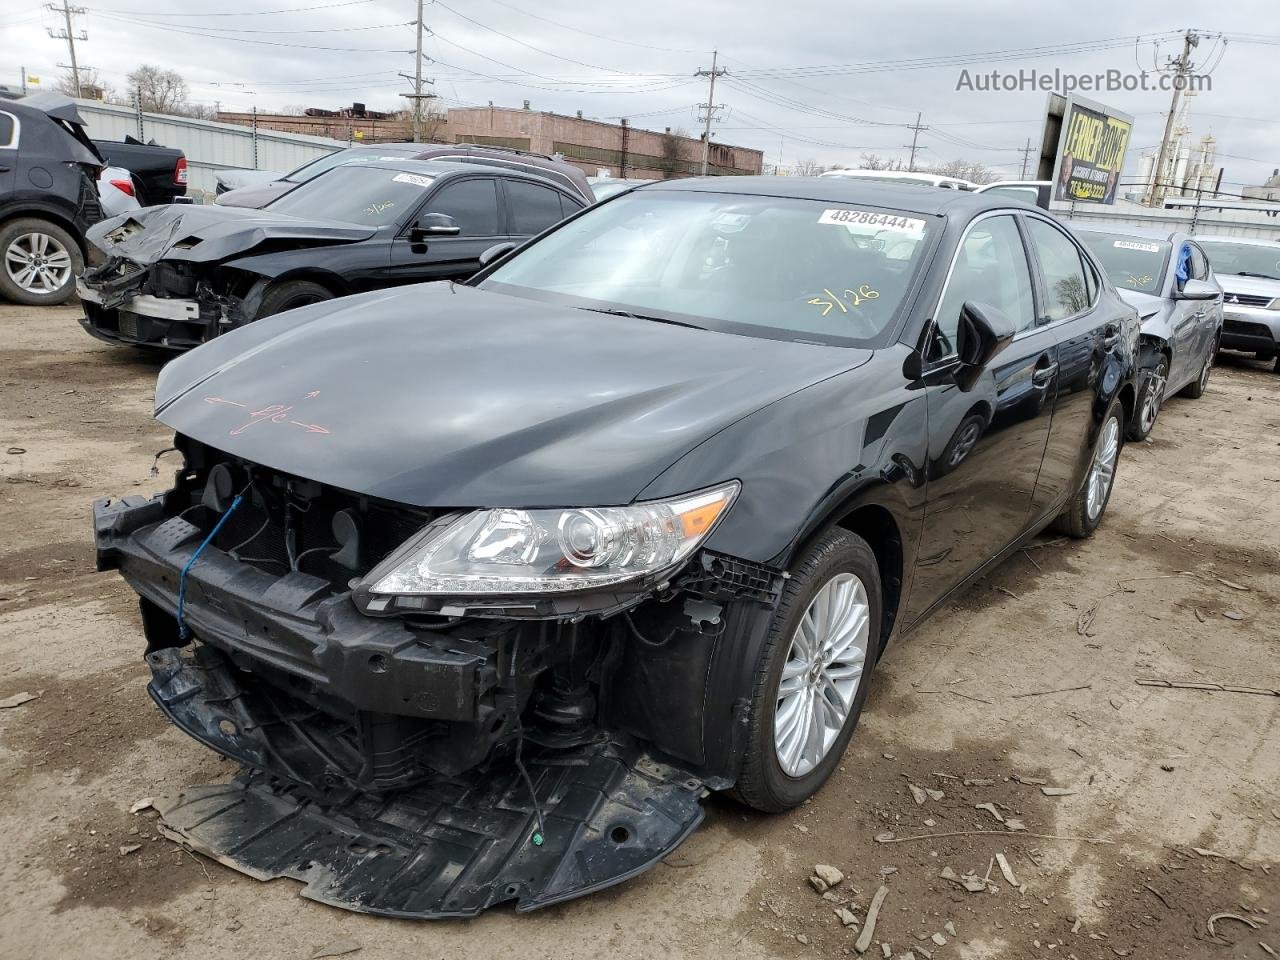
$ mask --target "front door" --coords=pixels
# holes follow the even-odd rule
[[[480,254],[489,247],[506,239],[502,229],[500,197],[495,177],[477,176],[464,179],[450,179],[431,194],[392,243],[389,270],[391,283],[402,284],[447,279],[464,280],[478,270]],[[461,229],[458,235],[415,238],[412,233],[417,217],[428,213],[440,213],[451,217]]]
[[[936,335],[927,386],[928,457],[925,512],[916,568],[907,607],[907,621],[915,621],[951,589],[1020,535],[1026,527],[1050,425],[1058,366],[1055,334],[1038,326],[1031,270],[1017,219],[1013,214],[995,214],[975,220],[964,237],[935,316]],[[950,373],[956,370],[955,341],[962,305],[969,300],[1001,310],[1018,330],[1013,342],[997,355],[972,390],[961,390]]]

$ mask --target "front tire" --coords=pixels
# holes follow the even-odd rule
[[[75,290],[76,279],[84,270],[84,261],[79,245],[67,231],[53,223],[39,218],[19,218],[0,227],[0,295],[15,303],[34,306],[62,304],[71,298]]]
[[[335,296],[328,288],[316,282],[305,280],[291,280],[275,284],[268,288],[262,299],[260,306],[254,319],[259,319],[299,307],[331,299]]]
[[[1117,398],[1111,403],[1102,421],[1086,473],[1080,488],[1053,524],[1055,530],[1075,538],[1086,538],[1092,535],[1100,523],[1114,486],[1114,480],[1124,434],[1123,408]]]
[[[1164,397],[1169,371],[1168,359],[1160,355],[1156,367],[1145,380],[1136,402],[1134,419],[1127,427],[1127,435],[1130,440],[1143,441],[1150,435],[1156,423]]]
[[[795,807],[817,792],[833,773],[853,733],[869,690],[869,675],[882,647],[882,589],[876,557],[864,539],[838,528],[823,535],[794,568],[775,612],[756,668],[751,698],[748,740],[744,764],[733,793],[743,803],[761,811],[778,812]]]

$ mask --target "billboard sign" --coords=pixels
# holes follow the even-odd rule
[[[1058,133],[1052,173],[1054,201],[1111,204],[1115,201],[1133,126],[1133,118],[1109,107],[1080,97],[1051,95],[1046,132],[1057,126]]]

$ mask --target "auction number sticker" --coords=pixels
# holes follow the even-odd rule
[[[1127,240],[1116,240],[1113,244],[1115,248],[1145,252],[1156,253],[1160,252],[1160,245],[1156,243],[1152,243]]]
[[[411,173],[400,173],[393,177],[393,182],[408,183],[423,187],[430,187],[433,181],[433,177],[424,176]]]
[[[918,236],[923,234],[925,223],[923,219],[887,213],[850,209],[827,209],[821,215],[818,222],[822,224],[830,224],[850,226],[870,226],[878,229],[904,233]]]

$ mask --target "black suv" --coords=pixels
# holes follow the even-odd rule
[[[71,296],[85,260],[85,231],[102,217],[95,178],[105,161],[84,132],[84,123],[72,99],[53,94],[38,94],[0,105],[0,296],[20,304],[47,305],[63,303]]]

